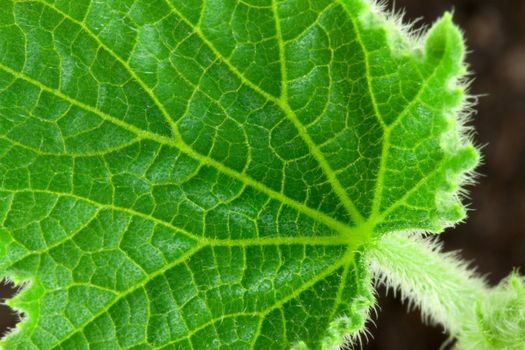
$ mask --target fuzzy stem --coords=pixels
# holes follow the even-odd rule
[[[426,240],[415,235],[391,234],[382,238],[375,249],[371,250],[369,257],[370,268],[375,278],[389,287],[400,290],[402,299],[420,308],[424,318],[428,318],[444,326],[451,335],[457,336],[465,324],[475,323],[475,306],[477,301],[483,298],[490,291],[483,280],[472,272],[465,263],[458,259],[454,254],[440,252],[440,245],[433,240]]]
[[[495,287],[490,287],[462,260],[453,253],[445,253],[441,251],[441,245],[432,239],[425,239],[419,236],[396,233],[384,236],[368,253],[368,262],[375,279],[396,290],[400,290],[402,299],[408,299],[409,303],[419,307],[424,317],[440,324],[458,341],[456,345],[457,349],[496,350],[525,350],[525,279],[514,273]]]

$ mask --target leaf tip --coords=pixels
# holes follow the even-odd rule
[[[425,51],[428,63],[436,63],[443,60],[446,60],[449,72],[453,75],[465,74],[464,60],[465,48],[462,32],[453,22],[453,16],[451,12],[446,12],[441,18],[436,21],[427,34],[425,42]]]

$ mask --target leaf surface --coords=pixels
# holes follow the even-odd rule
[[[463,174],[477,162],[477,152],[464,136],[457,114],[465,95],[456,79],[464,74],[462,37],[446,14],[421,42],[408,35],[365,0],[201,0],[26,1],[0,0],[0,275],[30,284],[8,304],[25,313],[26,319],[2,342],[6,349],[234,349],[323,348],[339,343],[343,335],[361,330],[373,300],[361,252],[379,236],[390,231],[419,230],[438,232],[465,215],[455,192]]]

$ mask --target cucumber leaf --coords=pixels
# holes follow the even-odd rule
[[[363,252],[382,234],[395,231],[439,231],[465,217],[457,192],[465,173],[476,164],[479,155],[466,136],[459,116],[466,94],[459,80],[465,73],[462,36],[447,13],[422,39],[412,35],[367,0],[0,0],[0,275],[25,285],[21,293],[7,302],[26,316],[2,342],[5,349],[232,349],[331,348],[362,329],[374,300]]]

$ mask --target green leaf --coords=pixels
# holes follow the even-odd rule
[[[30,1],[0,0],[0,274],[29,285],[8,303],[27,316],[3,342],[5,349],[216,349],[328,348],[341,342],[343,335],[361,330],[374,299],[362,253],[378,236],[391,231],[420,230],[437,232],[464,217],[464,211],[456,195],[464,173],[477,163],[477,152],[464,135],[460,112],[465,94],[457,79],[464,74],[462,38],[448,14],[435,24],[424,41],[411,36],[365,0],[116,0],[106,1],[40,0]]]

